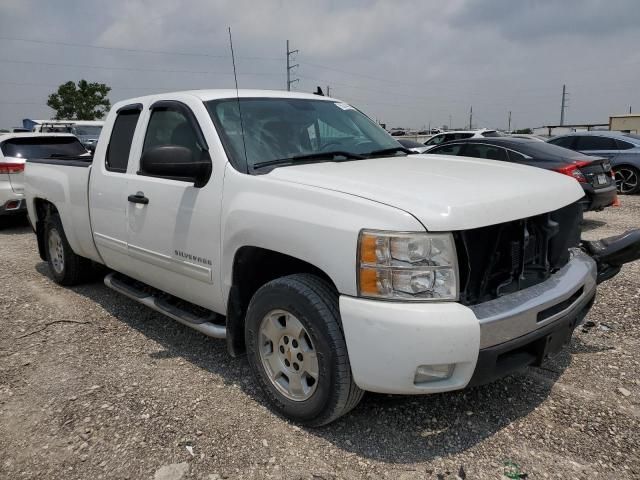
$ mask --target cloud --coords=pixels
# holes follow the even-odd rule
[[[640,10],[634,1],[567,0],[562,2],[485,0],[421,1],[352,0],[307,2],[284,0],[261,1],[247,0],[112,0],[108,2],[11,0],[0,3],[0,91],[0,127],[18,125],[22,118],[49,116],[45,98],[59,83],[84,78],[112,85],[111,101],[169,90],[233,86],[227,28],[231,25],[241,88],[285,88],[285,40],[300,51],[294,61],[300,65],[293,74],[301,81],[294,87],[311,92],[318,85],[331,87],[332,94],[352,103],[387,124],[415,126],[448,124],[451,115],[454,126],[464,126],[472,104],[477,126],[505,127],[509,110],[517,127],[533,126],[558,121],[561,86],[566,83],[570,94],[569,121],[606,121],[609,114],[626,111],[629,105],[640,105],[636,80],[640,75],[640,55],[635,48],[640,42]],[[46,41],[123,48],[129,51],[47,44]],[[40,40],[46,43],[31,43],[14,39]],[[193,55],[166,54],[157,52],[181,52]]]

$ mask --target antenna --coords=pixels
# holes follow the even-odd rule
[[[241,130],[241,134],[243,143],[243,147],[247,172],[249,167],[246,147],[241,107],[239,96],[238,84],[236,70],[234,53],[232,40],[231,27],[228,27],[230,45],[235,83],[237,104],[240,122]]]

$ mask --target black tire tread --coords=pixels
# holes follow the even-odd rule
[[[259,289],[256,295],[263,289],[268,288],[281,287],[294,290],[301,295],[310,300],[312,306],[319,313],[322,318],[334,318],[336,322],[326,322],[329,338],[329,342],[333,347],[333,353],[337,361],[338,369],[333,390],[324,410],[315,417],[301,422],[308,426],[317,427],[330,423],[351,410],[360,402],[365,393],[353,381],[348,354],[341,326],[338,302],[338,293],[328,282],[312,274],[295,274],[273,280]]]
[[[52,276],[55,282],[64,286],[73,286],[82,283],[86,280],[91,268],[91,264],[89,260],[76,254],[69,245],[62,223],[58,214],[54,214],[47,217],[45,223],[45,241],[47,258]],[[51,228],[55,228],[60,234],[65,254],[65,267],[62,275],[56,274],[50,263],[48,247],[48,236]]]

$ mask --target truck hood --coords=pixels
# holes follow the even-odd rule
[[[272,178],[284,181],[337,191],[396,207],[413,215],[430,231],[465,230],[524,218],[555,210],[576,201],[585,194],[576,179],[557,173],[532,167],[497,161],[437,155],[411,155],[406,157],[388,157],[354,161],[317,163],[276,168],[267,175]]]

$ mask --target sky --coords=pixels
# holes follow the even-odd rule
[[[507,128],[510,110],[514,129],[559,123],[563,83],[569,95],[565,123],[607,123],[609,115],[640,110],[640,9],[636,0],[565,0],[561,1],[465,0],[308,1],[268,0],[1,0],[0,5],[0,127],[20,126],[22,118],[51,118],[54,112],[46,106],[47,96],[65,81],[82,79],[109,84],[111,102],[152,93],[200,88],[228,88],[234,86],[227,27],[232,29],[239,88],[286,89],[286,39],[298,53],[293,56],[293,90],[312,92],[317,86],[330,87],[331,96],[345,100],[389,127],[425,128],[438,126],[469,127],[469,110],[473,106],[473,128]]]

